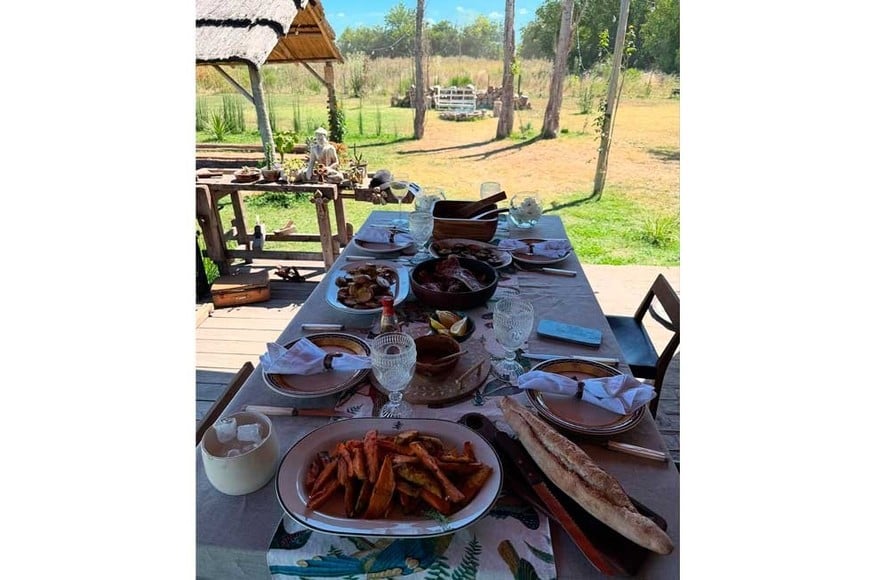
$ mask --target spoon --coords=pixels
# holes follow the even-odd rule
[[[469,219],[475,220],[479,220],[488,219],[500,213],[508,212],[510,208],[497,208],[481,213]]]
[[[435,360],[430,364],[434,365],[441,364],[448,362],[460,356],[468,353],[468,350],[461,350],[461,351],[445,356]]]

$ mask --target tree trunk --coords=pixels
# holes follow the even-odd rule
[[[562,12],[553,73],[550,85],[549,97],[542,124],[541,137],[547,139],[556,138],[559,128],[563,89],[567,68],[567,62],[573,28],[574,0],[562,0]]]
[[[612,69],[609,84],[608,94],[602,128],[600,145],[598,150],[599,154],[593,190],[593,196],[600,197],[604,186],[608,163],[613,123],[615,116],[617,104],[617,88],[622,66],[623,51],[625,40],[630,0],[621,0],[616,42],[614,48]]]
[[[272,133],[267,111],[265,106],[265,102],[262,81],[258,68],[254,65],[249,63],[248,67],[257,118],[258,128],[265,152],[269,148],[275,152],[275,147]]]
[[[505,5],[504,36],[504,56],[502,90],[502,107],[497,128],[496,139],[503,139],[509,137],[513,129],[514,111],[514,80],[513,67],[515,60],[515,45],[514,16],[515,0],[506,0]]]
[[[426,106],[425,93],[426,95],[423,66],[423,58],[425,49],[423,28],[424,8],[425,0],[417,0],[415,42],[415,105],[414,128],[414,138],[417,140],[422,139],[424,135]]]

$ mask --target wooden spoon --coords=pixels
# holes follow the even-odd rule
[[[468,350],[461,350],[461,351],[445,356],[435,360],[428,364],[436,365],[448,362],[463,355],[468,353]]]
[[[457,209],[453,213],[453,218],[467,219],[484,210],[489,205],[497,203],[498,201],[507,200],[506,192],[502,191]]]

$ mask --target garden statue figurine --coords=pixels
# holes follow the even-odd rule
[[[323,181],[331,183],[341,183],[344,179],[343,173],[338,169],[339,163],[339,159],[335,148],[327,139],[327,130],[320,126],[315,132],[315,140],[311,145],[309,151],[309,160],[305,175],[308,181]]]

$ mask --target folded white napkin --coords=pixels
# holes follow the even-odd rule
[[[643,383],[627,375],[619,375],[611,377],[582,380],[583,389],[582,400],[621,415],[626,415],[632,413],[653,399],[656,395],[653,387]],[[578,382],[572,378],[544,371],[535,370],[523,374],[518,377],[518,387],[525,389],[532,389],[545,392],[568,395],[576,395],[578,391]]]
[[[323,362],[328,353],[306,338],[301,338],[289,349],[275,343],[267,343],[267,352],[260,356],[264,371],[268,373],[298,375],[309,375],[322,373],[327,371]],[[354,370],[370,368],[371,362],[369,357],[342,353],[332,359],[331,366],[332,370]]]
[[[379,228],[371,226],[362,227],[355,236],[357,240],[372,243],[379,243],[390,244],[391,229],[387,228]],[[408,233],[395,233],[392,244],[401,245],[406,245],[413,242],[413,238]]]
[[[554,240],[547,240],[532,244],[532,254],[552,258],[558,258],[567,254],[572,248],[568,239],[556,239]],[[529,244],[515,239],[502,239],[499,243],[499,249],[510,251],[521,250],[525,252],[529,252]]]

